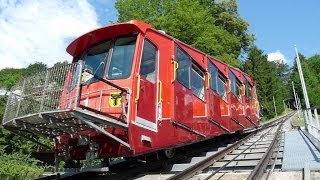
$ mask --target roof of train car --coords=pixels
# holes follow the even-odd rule
[[[208,57],[218,68],[227,78],[227,67],[231,69],[232,71],[241,72],[252,86],[254,82],[251,76],[243,72],[238,69],[227,64],[218,59],[211,56],[175,38],[153,28],[152,25],[146,23],[138,20],[132,20],[130,21],[121,23],[117,23],[102,27],[96,29],[82,35],[69,44],[67,51],[70,55],[74,56],[78,55],[82,52],[87,48],[104,40],[107,40],[115,34],[119,35],[123,34],[124,35],[131,33],[135,31],[139,31],[145,34],[148,29],[153,30],[156,32],[173,40],[187,52],[194,59],[199,58],[199,55],[195,55],[195,53],[191,53],[190,49],[196,52],[200,53],[204,56]],[[242,82],[244,80],[238,79]],[[239,78],[239,76],[236,77]]]
[[[107,40],[113,37],[115,35],[113,34],[120,35],[125,35],[131,33],[135,31],[139,31],[143,33],[145,33],[147,29],[149,29],[153,27],[149,24],[136,20],[131,20],[131,21],[120,23],[113,24],[96,29],[86,33],[82,35],[69,44],[69,45],[66,50],[70,55],[75,56],[79,55],[84,50],[88,47],[89,47],[102,41]]]

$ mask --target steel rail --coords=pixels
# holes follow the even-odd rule
[[[283,123],[281,123],[277,129],[276,134],[275,134],[273,139],[270,145],[267,150],[264,154],[260,161],[258,163],[255,167],[251,173],[248,177],[247,179],[250,180],[256,180],[261,179],[262,176],[268,165],[270,159],[274,152],[275,146],[277,143],[279,139],[281,132],[281,128],[282,130]],[[283,120],[282,122],[284,122]]]
[[[278,143],[278,149],[276,153],[276,157],[275,155],[274,161],[271,168],[268,173],[266,179],[267,180],[268,180],[271,175],[271,174],[273,171],[275,167],[277,159],[278,159],[278,156],[280,149],[281,142],[279,140]]]
[[[250,138],[254,135],[256,134],[256,132],[252,132],[241,140],[235,143],[221,151],[213,155],[194,165],[181,172],[174,175],[167,179],[170,180],[180,180],[187,179],[195,175],[196,173],[201,171],[217,161],[222,158],[229,153],[235,150],[243,144],[244,144],[246,140]]]
[[[258,132],[259,132],[270,127],[278,125],[279,123],[283,123],[283,121],[291,117],[294,113],[290,113],[278,119],[266,124],[262,125],[254,131],[250,132],[250,134],[246,136],[246,137],[232,145],[221,151],[207,158],[200,162],[199,162],[192,166],[170,177],[169,180],[178,179],[187,179],[193,176],[199,172],[200,172],[217,161],[222,158],[229,153],[233,151],[239,147],[248,139],[254,135]]]
[[[223,169],[229,164],[241,155],[246,151],[249,149],[263,138],[269,134],[269,132],[273,129],[269,129],[266,133],[262,135],[254,142],[249,146],[242,151],[240,153],[230,160],[225,164],[218,169],[216,170],[211,174],[204,179],[204,180],[208,180],[213,176]]]

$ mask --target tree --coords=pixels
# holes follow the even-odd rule
[[[312,107],[320,107],[320,88],[319,84],[320,82],[320,78],[318,74],[319,73],[318,69],[320,65],[316,63],[320,61],[320,60],[318,55],[313,56],[308,59],[306,59],[306,57],[299,53],[299,57],[301,66],[303,73],[307,91],[308,91],[308,95],[311,108]],[[300,80],[299,75],[296,64],[293,65],[292,71],[291,78],[294,83],[296,90],[297,93],[302,103],[303,108],[305,108],[305,103]]]
[[[9,92],[11,88],[20,80],[24,77],[27,76],[43,71],[47,69],[47,65],[44,64],[40,62],[36,62],[38,63],[31,64],[26,68],[16,69],[12,68],[8,68],[0,70],[0,89],[4,89]],[[7,153],[18,152],[23,154],[27,154],[38,149],[42,149],[39,146],[19,136],[10,133],[6,130],[2,128],[0,128],[0,145],[6,154]],[[4,96],[0,96],[0,115],[1,125],[6,106],[6,102],[8,97],[6,95]],[[37,140],[44,141],[45,141],[44,137]]]
[[[117,0],[116,5],[119,15],[119,21],[127,21],[133,19],[141,20],[152,24],[156,29],[160,29],[166,31],[170,35],[202,51],[218,58],[236,67],[240,65],[240,61],[237,59],[240,54],[242,49],[252,42],[253,39],[247,38],[246,42],[241,42],[245,40],[244,35],[245,33],[247,36],[247,25],[244,20],[242,20],[234,9],[237,9],[237,5],[230,3],[223,4],[220,10],[213,9],[207,5],[216,2],[197,0],[193,1],[189,0],[178,0],[168,1],[162,0],[158,1],[148,0]],[[225,24],[219,24],[222,20]],[[230,21],[232,17],[232,23]],[[216,12],[220,14],[215,14]]]
[[[249,24],[243,19],[241,18],[239,13],[238,12],[238,5],[237,0],[225,0],[221,1],[215,0],[202,0],[201,2],[204,6],[209,7],[209,10],[211,14],[214,19],[214,24],[226,30],[231,34],[234,36],[239,38],[241,44],[238,50],[240,52],[241,48],[245,51],[249,50],[248,49],[255,39],[253,34],[248,33]]]
[[[275,115],[273,104],[273,97],[275,98],[276,102],[277,113],[279,114],[284,111],[283,100],[286,100],[288,97],[288,91],[285,85],[284,80],[282,75],[284,74],[286,65],[273,62],[267,62],[267,55],[264,54],[262,50],[258,49],[255,45],[249,49],[248,60],[244,62],[242,69],[245,72],[251,75],[255,81],[257,85],[257,89],[258,97],[262,109],[261,109],[264,115],[264,119],[268,119],[274,117]]]

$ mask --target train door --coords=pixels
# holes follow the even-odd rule
[[[157,113],[158,109],[157,106],[158,98],[157,94],[158,74],[158,52],[156,46],[149,40],[145,39],[143,45],[140,67],[138,78],[138,86],[140,86],[140,89],[137,95],[138,99],[136,99],[137,103],[137,112],[136,123],[156,131],[157,129]]]
[[[247,119],[252,120],[250,116],[251,114],[250,108],[251,104],[251,90],[252,88],[248,81],[245,78],[244,80],[244,97],[243,95],[244,103],[244,109],[245,115]],[[250,126],[252,125],[251,123]]]
[[[242,107],[242,103],[240,102],[241,94],[241,86],[240,82],[236,79],[236,77],[232,71],[230,69],[229,73],[230,83],[230,90],[231,90],[229,94],[230,95],[231,113],[231,121],[233,121],[232,129],[235,130],[241,129],[245,127],[241,121],[240,120],[240,113],[243,109]]]
[[[190,120],[192,119],[193,115],[193,104],[192,100],[193,96],[192,92],[190,88],[190,77],[191,63],[191,59],[188,54],[183,51],[180,47],[176,46],[175,61],[174,60],[176,71],[176,80],[174,83],[174,88],[175,102],[174,106],[175,112],[175,117],[176,121],[184,123],[192,122]]]
[[[210,119],[209,121],[215,125],[214,128],[215,126],[214,132],[217,133],[224,133],[225,131],[229,132],[227,128],[228,128],[229,124],[228,121],[223,121],[221,117],[221,109],[225,109],[223,108],[228,106],[227,105],[224,100],[223,97],[226,92],[225,85],[223,88],[221,77],[219,77],[219,71],[218,69],[213,63],[209,62],[208,65],[208,70],[210,74],[209,96],[208,98],[209,102],[209,108],[208,106],[209,111]]]

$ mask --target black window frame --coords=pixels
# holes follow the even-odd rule
[[[251,95],[252,91],[251,93],[252,89],[252,87],[248,80],[245,78],[244,83],[245,89],[245,93],[244,93],[247,98],[250,99],[252,98],[252,93]]]
[[[188,89],[191,89],[191,81],[190,76],[192,63],[192,59],[182,48],[177,45],[176,46],[175,55],[175,59],[178,64],[178,68],[176,72],[176,80],[181,84]],[[186,67],[188,71],[187,72],[188,76],[180,76],[179,70],[181,70],[182,65],[178,63],[183,61],[186,61],[186,66],[184,66],[185,69]],[[184,60],[180,59],[179,60],[178,51],[182,51],[181,52],[187,59]],[[187,78],[185,77],[189,78],[186,80],[189,82],[185,82],[185,80],[179,78]],[[182,70],[184,70],[183,68]],[[185,73],[184,71],[183,73]]]
[[[217,92],[218,84],[218,79],[219,73],[220,73],[218,68],[210,61],[209,60],[208,67],[208,71],[210,75],[210,80],[209,85],[210,89],[215,90],[213,91]],[[213,68],[215,73],[213,75],[213,71],[211,71]]]
[[[105,73],[104,77],[109,80],[117,80],[126,79],[130,77],[131,76],[134,62],[135,54],[137,46],[138,37],[140,36],[136,35],[127,35],[125,36],[121,36],[115,37],[112,41],[112,48],[111,46],[110,51],[107,60],[107,67],[105,69]],[[119,78],[111,78],[109,77],[110,65],[113,57],[114,49],[116,41],[120,38],[125,38],[128,37],[136,37],[132,56],[131,63],[130,73],[126,76]]]
[[[191,89],[193,93],[193,95],[194,95],[200,99],[200,100],[204,101],[206,100],[205,85],[205,78],[204,73],[196,64],[192,63],[190,73],[190,83]],[[201,78],[201,83],[202,83],[201,87],[202,86],[199,92],[197,92],[198,90],[195,91],[193,84],[193,76],[194,74],[199,77]],[[200,94],[197,93],[201,92],[200,93]]]
[[[87,57],[88,57],[88,53],[92,48],[107,42],[110,42],[110,44],[107,52],[102,62],[104,62],[104,66],[102,71],[101,76],[96,75],[95,72],[88,72],[91,74],[97,76],[101,78],[104,78],[107,68],[107,65],[110,54],[110,50],[111,50],[113,45],[113,41],[112,39],[108,39],[99,42],[92,45],[88,48],[82,53],[78,56],[79,59],[77,61],[81,59],[83,60],[83,71],[86,71],[85,67],[88,60]],[[89,80],[89,82],[83,84],[87,85],[95,83],[100,81],[96,78],[92,77],[93,78]],[[100,65],[97,67],[99,67]]]
[[[217,83],[217,88],[216,92],[219,96],[220,98],[226,102],[228,102],[228,98],[227,93],[228,95],[227,88],[227,79],[222,73],[218,72]],[[221,93],[219,88],[220,86],[219,82],[220,83],[221,81],[224,85],[224,86],[223,90],[224,89],[223,93]]]
[[[152,74],[153,73],[154,78],[154,82],[155,84],[157,73],[157,69],[158,53],[159,53],[158,48],[150,39],[146,38],[145,38],[143,42],[143,44],[141,54],[139,70],[139,75],[140,73],[141,77],[143,77],[147,79],[148,79],[148,75]],[[152,46],[152,48],[153,46],[155,51],[154,58],[154,66],[153,66],[154,68],[152,72],[149,72],[145,74],[142,74],[142,68],[144,59],[144,55],[146,42]]]

